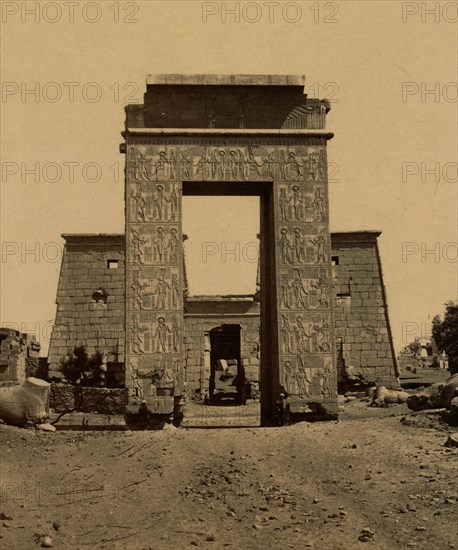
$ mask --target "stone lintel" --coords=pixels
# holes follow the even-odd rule
[[[205,85],[210,86],[287,86],[304,87],[305,83],[305,76],[299,75],[280,75],[230,74],[149,74],[145,77],[147,86],[169,85],[197,86],[201,86]]]
[[[222,312],[220,313],[184,313],[184,317],[187,318],[223,318],[221,317],[228,318],[243,318],[247,317],[260,318],[260,312],[250,313],[232,313]]]
[[[99,245],[108,244],[119,245],[125,247],[125,234],[105,234],[76,233],[72,234],[65,233],[60,235],[66,242],[67,245],[78,245],[85,244],[83,245],[94,244]]]
[[[332,245],[336,245],[340,243],[359,243],[376,242],[378,238],[382,232],[378,230],[366,230],[364,231],[356,231],[334,232],[331,233],[331,239]]]
[[[250,303],[254,302],[254,298],[253,293],[249,295],[202,295],[188,296],[187,299],[188,302],[250,302]]]
[[[298,137],[320,137],[329,140],[334,137],[334,133],[321,129],[253,129],[215,128],[131,128],[126,128],[126,131],[122,133],[123,137],[143,135],[159,135],[190,136],[251,136]]]

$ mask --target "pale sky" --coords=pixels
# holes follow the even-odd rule
[[[334,99],[326,124],[336,137],[328,143],[328,158],[338,170],[330,185],[331,231],[381,229],[380,244],[391,322],[397,350],[430,327],[432,316],[443,311],[443,303],[457,297],[457,187],[456,164],[457,136],[457,30],[452,3],[382,1],[336,2],[251,2],[251,7],[239,1],[240,21],[222,13],[222,2],[153,1],[117,2],[92,2],[93,8],[83,9],[83,2],[76,2],[72,22],[67,7],[59,15],[51,5],[35,16],[20,12],[21,3],[33,7],[35,2],[2,2],[1,57],[2,70],[1,137],[2,182],[1,187],[1,324],[36,333],[46,355],[50,328],[55,314],[55,300],[60,264],[61,232],[123,232],[123,157],[118,150],[124,123],[124,103],[141,102],[147,73],[210,73],[305,74],[308,96]],[[189,235],[187,264],[192,292],[252,292],[255,272],[253,261],[202,262],[202,243],[226,241],[227,249],[238,242],[242,248],[255,240],[258,224],[256,199],[222,199],[216,207],[212,199],[186,198],[184,231]],[[216,283],[221,279],[219,269],[232,274],[233,287],[219,290]],[[439,4],[437,15],[421,14],[422,4]],[[37,163],[40,173],[36,179],[25,171]],[[425,171],[437,168],[439,181]],[[37,95],[20,93],[36,87]],[[421,251],[434,249],[438,253],[422,255]]]

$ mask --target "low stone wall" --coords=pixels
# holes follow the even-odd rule
[[[50,407],[54,412],[59,413],[73,411],[78,411],[105,414],[124,414],[126,410],[127,398],[127,389],[114,389],[90,387],[73,386],[68,384],[52,383],[51,388]]]
[[[25,367],[26,377],[33,377],[42,379],[46,381],[48,377],[47,366],[47,359],[44,357],[25,357]]]

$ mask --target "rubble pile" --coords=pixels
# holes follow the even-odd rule
[[[456,413],[458,405],[458,373],[446,379],[443,383],[437,383],[417,393],[410,396],[407,400],[408,408],[414,411],[418,411],[428,409],[433,409],[444,408]]]

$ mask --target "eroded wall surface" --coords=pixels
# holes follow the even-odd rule
[[[337,351],[341,351],[346,366],[352,366],[368,380],[391,387],[398,387],[397,366],[388,314],[388,308],[377,241],[378,232],[361,232],[357,233],[336,233],[332,235],[332,247],[334,279],[336,332]],[[339,362],[338,381],[344,381],[344,365]]]
[[[97,351],[104,353],[106,363],[124,363],[124,344],[125,272],[124,265],[125,235],[64,235],[66,243],[62,261],[56,300],[56,318],[51,337],[49,353],[49,377],[54,378],[61,378],[61,360],[69,356],[77,346],[85,346],[89,357]]]

